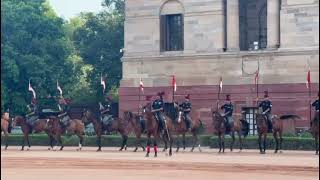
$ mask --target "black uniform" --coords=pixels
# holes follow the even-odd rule
[[[152,105],[152,108],[154,112],[154,114],[159,124],[159,127],[161,131],[164,129],[164,117],[162,113],[163,113],[164,103],[162,99],[158,99],[154,101]]]
[[[225,113],[225,117],[224,115],[226,122],[226,134],[230,134],[229,133],[233,125],[233,120],[232,116],[233,112],[234,107],[233,109],[233,104],[230,102],[228,102],[222,106],[221,109],[224,109]]]
[[[32,131],[32,127],[35,122],[39,119],[38,110],[37,106],[35,105],[37,104],[31,104],[27,106],[28,108],[28,114],[26,116],[26,121],[30,128],[30,134]]]
[[[319,99],[318,99],[312,103],[312,105],[318,113],[319,111]]]
[[[61,98],[58,103],[58,106],[60,113],[58,116],[59,120],[60,120],[60,124],[64,127],[67,127],[68,126],[70,121],[70,117],[69,117],[68,113],[70,109],[70,107],[65,100],[66,99]]]
[[[101,117],[100,117],[103,124],[107,125],[107,126],[111,124],[113,120],[113,116],[111,112],[111,106],[110,102],[106,101],[108,102],[103,103],[105,104],[103,106],[100,102],[100,111]]]
[[[187,129],[189,129],[191,125],[191,118],[189,114],[191,110],[192,107],[191,102],[186,100],[186,101],[183,102],[180,106],[182,109],[184,113],[184,118],[186,123]]]
[[[263,115],[264,113],[266,120],[267,118],[269,132],[272,132],[272,116],[271,112],[272,108],[272,102],[269,100],[266,100],[262,101],[259,105],[259,107],[261,107],[263,111]]]

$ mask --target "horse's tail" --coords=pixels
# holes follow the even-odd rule
[[[301,119],[301,117],[296,115],[283,115],[282,116],[281,115],[279,119],[281,120],[292,119]]]
[[[249,126],[250,124],[246,121],[242,119],[240,121],[242,125],[241,128],[242,126],[241,132],[242,130],[242,134],[245,138],[246,137],[249,135],[249,130],[250,130]]]

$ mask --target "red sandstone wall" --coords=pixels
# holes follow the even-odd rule
[[[301,128],[305,128],[309,127],[309,108],[308,104],[309,102],[308,89],[306,88],[306,84],[280,84],[276,85],[259,85],[259,97],[262,98],[264,90],[268,90],[270,97],[273,102],[273,113],[278,115],[291,114],[299,115],[303,119],[296,122],[296,127]],[[206,125],[208,133],[212,133],[213,130],[211,125],[210,112],[205,108],[216,107],[218,96],[218,86],[186,86],[184,87],[178,86],[178,90],[175,94],[175,100],[182,101],[187,93],[191,95],[191,99],[194,109],[202,109],[200,115],[201,118]],[[254,100],[256,99],[256,90],[254,85],[223,85],[223,91],[220,97],[222,104],[226,94],[231,94],[232,100],[236,105],[236,113],[240,113],[242,106],[251,106],[255,104]],[[139,89],[130,87],[121,87],[119,91],[120,115],[122,115],[123,111],[130,110],[136,112],[138,107],[139,99],[138,95],[139,93]],[[154,87],[150,88],[146,87],[144,93],[141,97],[141,103],[146,104],[145,97],[147,95],[155,95],[160,91],[165,91],[166,93],[164,99],[170,103],[172,100],[172,87]],[[312,100],[316,99],[317,94],[319,90],[319,84],[317,83],[312,85]]]

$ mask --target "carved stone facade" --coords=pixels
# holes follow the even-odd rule
[[[175,95],[177,100],[183,99],[184,94],[189,93],[195,109],[200,110],[200,117],[208,124],[210,124],[209,108],[216,105],[219,80],[222,75],[224,84],[222,97],[224,100],[224,95],[230,93],[238,114],[242,107],[255,105],[256,89],[254,82],[254,74],[259,68],[259,96],[263,97],[263,91],[268,90],[273,101],[275,114],[297,114],[304,118],[296,123],[297,127],[309,127],[308,90],[305,85],[308,66],[311,70],[312,88],[312,97],[315,98],[318,91],[319,81],[319,0],[197,0],[126,0],[125,43],[123,60],[123,76],[120,89],[120,112],[127,110],[137,111],[138,105],[138,90],[140,78],[144,80],[145,90],[142,99],[147,95],[154,95],[163,89],[166,93],[166,101],[172,101],[171,75],[176,75],[178,90]],[[163,13],[171,14],[180,13],[184,15],[184,51],[160,52],[160,15]],[[254,51],[252,43],[255,39],[259,43],[260,49]],[[260,14],[262,17],[255,17],[254,14]],[[264,41],[266,48],[262,48]],[[207,129],[211,133],[212,128]],[[242,47],[247,47],[245,51]]]

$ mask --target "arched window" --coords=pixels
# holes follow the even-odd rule
[[[182,51],[184,48],[184,24],[183,11],[184,13],[183,7],[181,3],[175,0],[170,0],[163,4],[163,5],[160,11],[160,50],[163,51]]]

